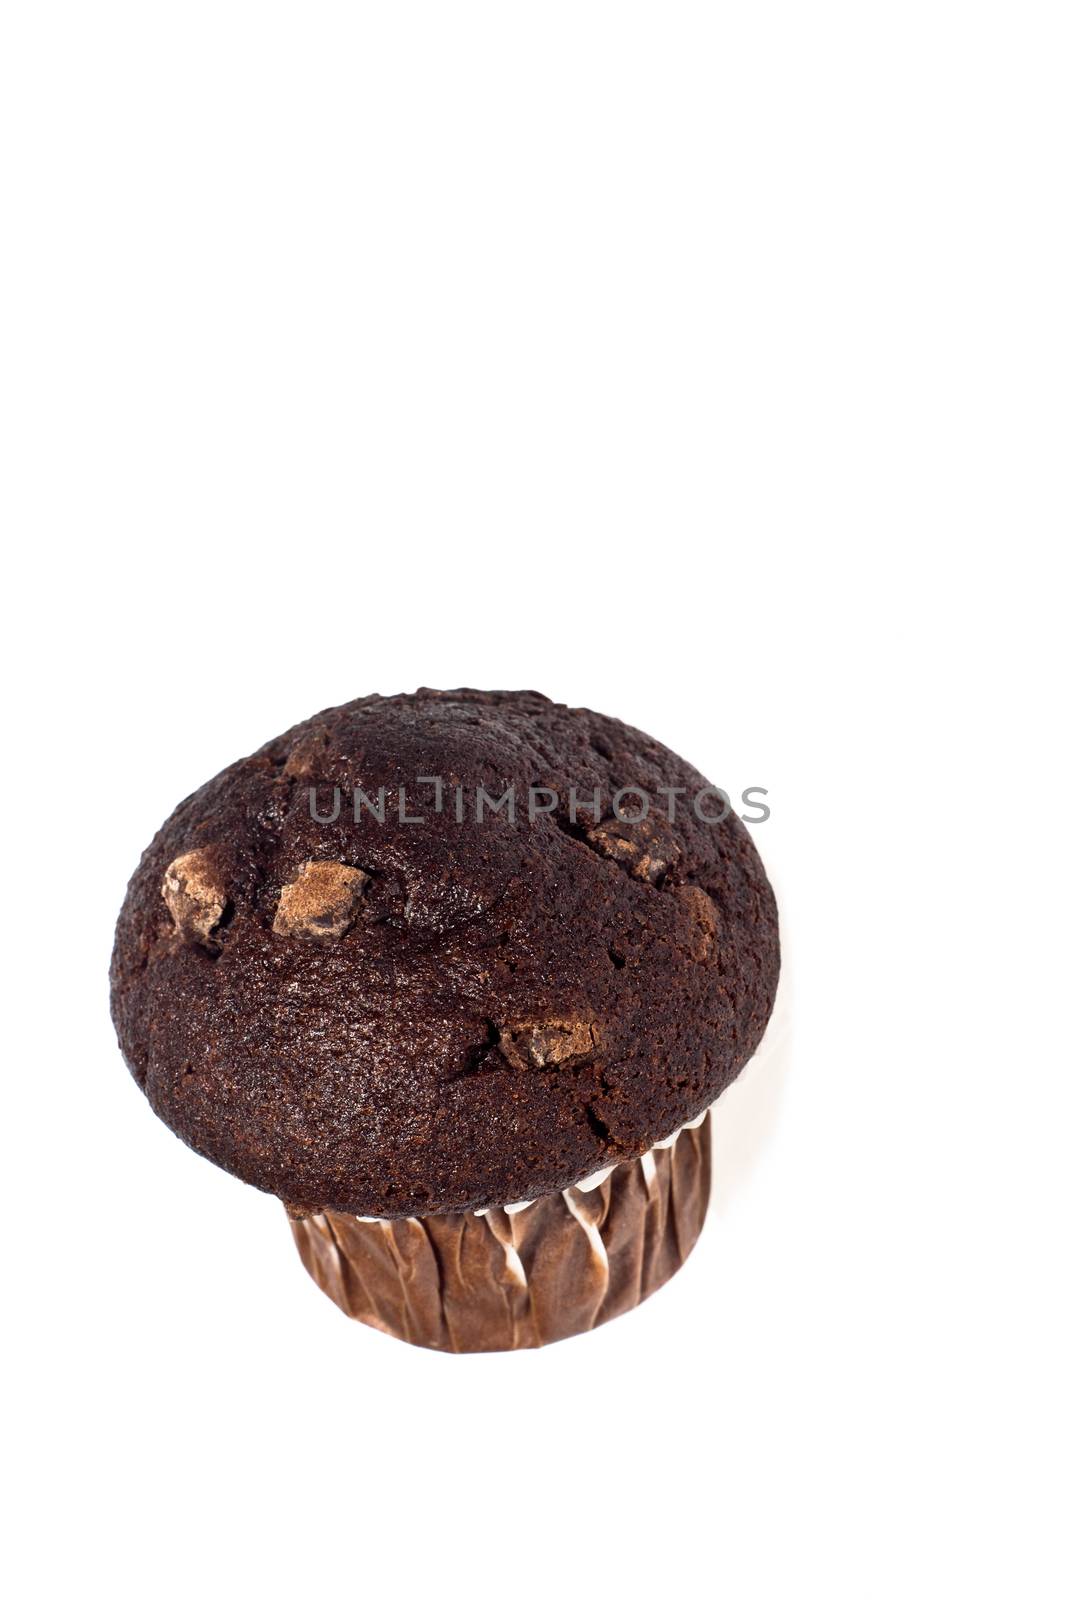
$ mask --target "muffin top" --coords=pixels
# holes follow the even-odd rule
[[[553,703],[537,693],[460,690],[360,699],[318,714],[222,772],[177,807],[140,860],[119,918],[112,964],[112,1010],[123,1054],[157,1114],[195,1150],[301,1213],[325,1208],[387,1218],[464,1210],[536,1198],[644,1151],[702,1112],[753,1055],[770,1015],[780,966],[775,900],[747,831],[696,771],[652,738],[606,716]]]

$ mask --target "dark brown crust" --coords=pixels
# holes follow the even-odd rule
[[[716,826],[698,820],[688,800],[706,781],[662,745],[614,720],[525,693],[458,691],[359,700],[321,713],[223,772],[179,806],[141,859],[119,919],[112,968],[112,1011],[125,1058],[158,1114],[197,1151],[295,1208],[392,1217],[461,1211],[558,1192],[605,1164],[634,1157],[700,1113],[736,1075],[758,1045],[772,1006],[779,968],[776,905],[748,832],[734,815]],[[528,819],[522,799],[534,785],[566,793],[680,787],[675,824],[654,811],[635,848],[560,815]],[[281,937],[273,928],[282,892],[308,861],[356,868],[368,881],[328,937]],[[178,924],[162,892],[167,867],[194,849],[201,874],[227,890],[223,913]],[[503,813],[457,824],[450,805],[436,815],[430,788],[412,789],[425,774],[497,796],[511,783],[520,798],[515,825]],[[338,821],[326,826],[309,816],[308,788],[316,780],[322,810],[331,810],[332,790],[388,791],[384,825],[342,803]],[[427,817],[422,826],[398,822],[398,785]]]
[[[701,1229],[709,1200],[711,1156],[710,1118],[697,1129],[684,1130],[672,1148],[654,1151],[644,1160],[621,1164],[597,1190],[545,1196],[517,1215],[494,1209],[479,1217],[471,1213],[380,1222],[329,1212],[291,1223],[302,1261],[318,1285],[347,1315],[410,1343],[457,1354],[534,1348],[593,1329],[639,1304],[669,1279],[688,1256]]]

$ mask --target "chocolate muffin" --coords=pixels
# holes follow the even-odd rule
[[[463,690],[361,699],[320,713],[222,772],[179,806],[140,860],[119,919],[112,965],[112,1011],[125,1060],[159,1116],[196,1151],[286,1203],[305,1265],[351,1316],[439,1349],[500,1349],[536,1344],[593,1326],[644,1298],[680,1265],[702,1225],[711,1175],[708,1108],[755,1051],[772,1008],[779,966],[776,903],[749,835],[720,793],[663,745],[614,719],[553,703],[536,693]]]

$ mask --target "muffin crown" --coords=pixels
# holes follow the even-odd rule
[[[502,1205],[564,1189],[606,1165],[637,1156],[702,1112],[754,1053],[771,1011],[779,965],[776,903],[746,828],[720,805],[701,775],[651,738],[609,717],[552,703],[534,692],[420,691],[413,695],[373,696],[322,712],[221,773],[178,807],[140,860],[119,918],[112,967],[112,1009],[124,1057],[157,1113],[192,1147],[251,1184],[279,1195],[297,1213],[329,1209],[392,1218]]]

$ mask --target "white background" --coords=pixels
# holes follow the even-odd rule
[[[471,4],[12,3],[0,39],[4,517],[11,574],[6,597],[5,1053],[6,1403],[16,1595],[390,1595],[1067,1596],[1068,1556],[1066,590],[1069,315],[1067,8],[1056,4]],[[154,1119],[122,1065],[106,1014],[112,924],[139,852],[176,802],[223,765],[324,704],[423,684],[531,687],[645,727],[725,787],[768,786],[774,816],[754,831],[781,898],[794,999],[789,1047],[753,1067],[718,1107],[716,1207],[688,1268],[645,1307],[595,1334],[534,1354],[454,1359],[408,1348],[346,1321],[302,1272],[279,1206],[193,1156]]]

